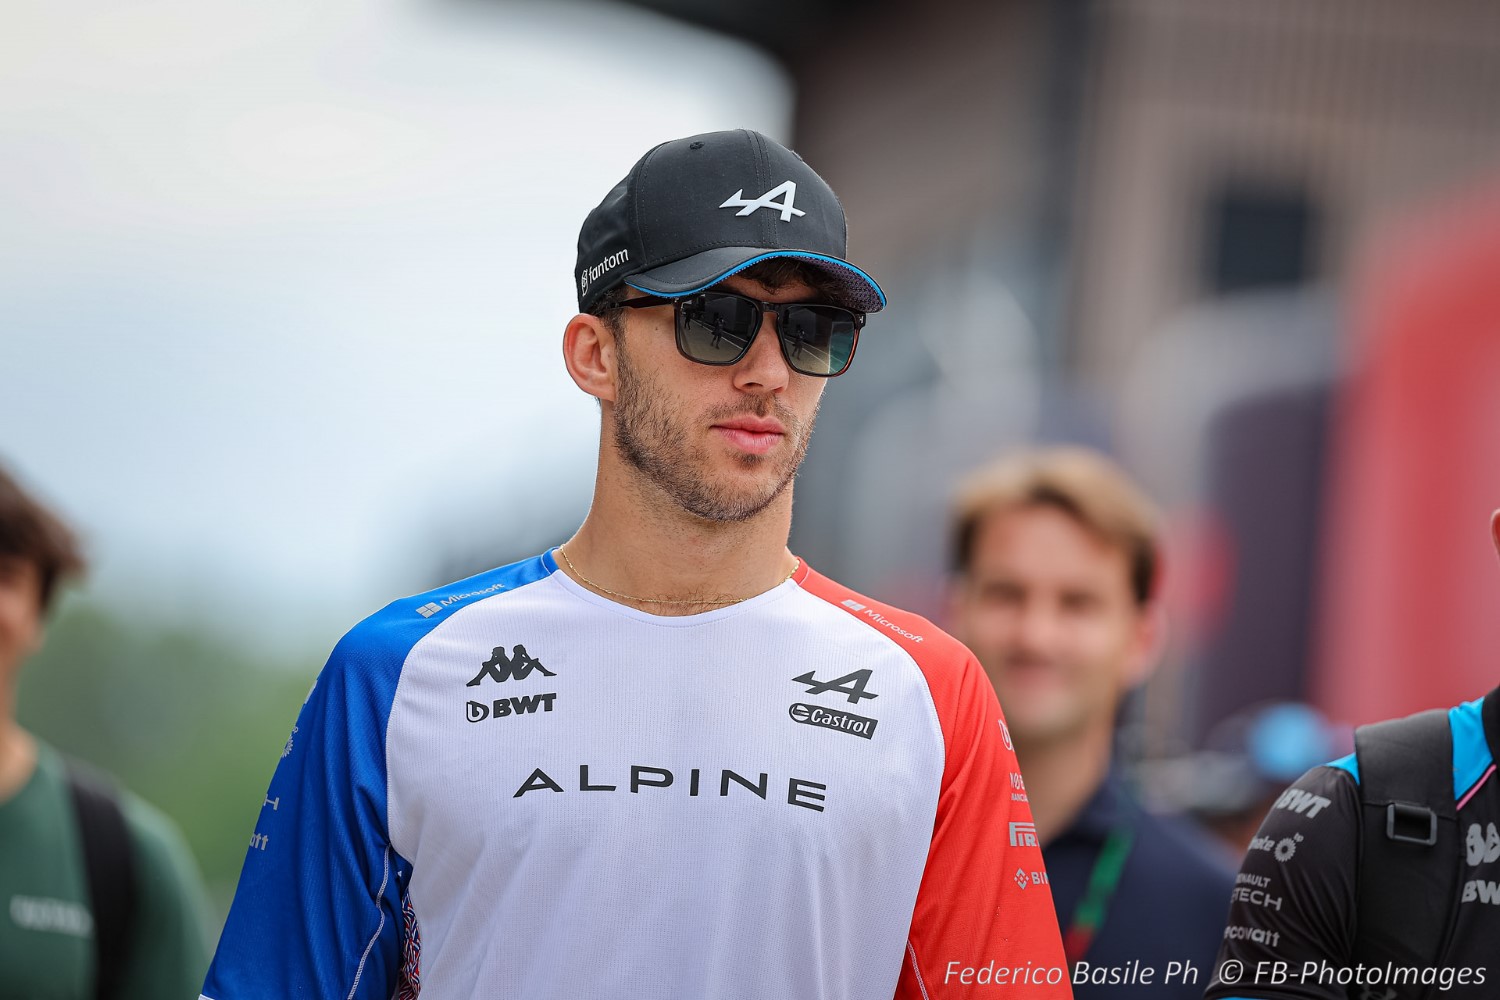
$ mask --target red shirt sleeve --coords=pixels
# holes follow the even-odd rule
[[[921,617],[870,601],[814,573],[802,585],[836,604],[853,597],[901,628],[882,630],[913,657],[926,679],[943,734],[945,760],[931,844],[914,911],[895,1000],[983,997],[989,1000],[1072,998],[1072,993],[1055,910],[1021,774],[993,687],[971,652]]]

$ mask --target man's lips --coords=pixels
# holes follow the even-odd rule
[[[743,417],[715,424],[711,428],[731,443],[743,450],[755,454],[763,454],[776,445],[786,435],[783,426],[778,420],[765,418]]]

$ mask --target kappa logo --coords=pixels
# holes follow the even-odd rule
[[[754,200],[745,201],[743,188],[737,191],[718,207],[722,208],[739,208],[737,216],[747,216],[762,208],[767,208],[779,211],[782,222],[790,222],[793,216],[804,216],[805,212],[795,207],[796,183],[788,179]]]
[[[497,682],[503,682],[510,679],[525,680],[534,670],[548,677],[556,676],[553,672],[545,668],[540,661],[530,656],[523,645],[518,644],[513,647],[512,657],[507,657],[502,646],[493,647],[491,658],[483,663],[480,672],[466,682],[466,686],[478,686],[484,678],[488,677]]]
[[[1468,865],[1472,867],[1492,862],[1500,858],[1500,831],[1492,821],[1485,830],[1477,823],[1471,824],[1466,834],[1466,855]]]
[[[878,697],[877,693],[867,692],[865,689],[872,676],[872,669],[861,669],[829,681],[819,681],[815,675],[815,671],[810,671],[792,679],[796,683],[808,685],[807,693],[814,695],[835,692],[846,695],[850,704],[858,704],[860,699],[872,699]]]
[[[1011,822],[1009,826],[1009,841],[1011,847],[1035,847],[1039,846],[1034,822]]]

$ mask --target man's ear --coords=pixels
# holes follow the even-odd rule
[[[598,316],[580,312],[569,321],[564,331],[563,354],[569,375],[582,391],[602,401],[615,402],[618,341],[610,327]]]
[[[1496,510],[1492,514],[1490,525],[1492,538],[1496,548],[1497,554],[1500,554],[1500,510]]]
[[[1124,684],[1126,689],[1134,688],[1146,682],[1154,673],[1164,654],[1168,631],[1164,603],[1159,599],[1153,599],[1139,610],[1125,671]]]

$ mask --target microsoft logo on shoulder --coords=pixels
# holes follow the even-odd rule
[[[418,614],[425,618],[430,618],[435,614],[442,610],[440,605],[434,602],[431,602],[416,609]]]

